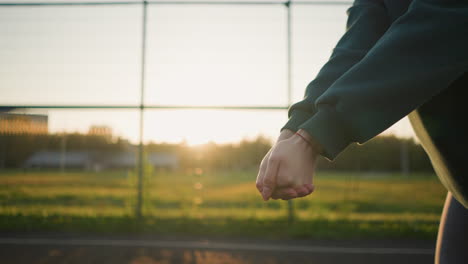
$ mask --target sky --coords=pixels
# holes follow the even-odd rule
[[[284,106],[288,104],[287,87],[287,45],[286,8],[281,5],[216,6],[200,5],[150,5],[148,10],[147,45],[144,102],[151,105],[189,105]],[[0,7],[0,105],[140,105],[142,6],[126,6],[34,7]],[[146,110],[144,114],[144,141],[200,144],[210,141],[221,143],[236,141],[261,135],[275,138],[288,117],[286,111]],[[292,102],[302,99],[306,85],[312,80],[331,54],[331,50],[345,30],[347,5],[292,5]],[[91,125],[106,125],[111,127],[116,135],[137,141],[139,133],[139,114],[137,110],[39,110],[49,116],[49,128],[51,132],[86,132]],[[404,119],[385,132],[405,137],[413,136],[408,120]]]

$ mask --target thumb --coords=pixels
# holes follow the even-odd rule
[[[270,156],[264,176],[263,181],[263,185],[262,196],[265,201],[267,201],[271,196],[276,186],[276,180],[279,167],[279,160]]]

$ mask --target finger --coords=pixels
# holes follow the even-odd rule
[[[309,193],[309,194],[313,192],[315,190],[315,186],[312,184],[305,184],[304,187],[306,187],[308,189]]]
[[[269,159],[273,148],[271,148],[264,157],[260,165],[259,172],[257,176],[256,186],[257,188],[260,192],[261,193],[263,189],[263,181]]]
[[[265,201],[269,199],[275,188],[276,184],[277,173],[279,168],[279,159],[275,158],[272,155],[268,160],[267,166],[263,179],[263,183],[262,196]]]
[[[274,199],[284,199],[282,200],[288,199],[292,199],[298,197],[297,191],[292,188],[279,188],[281,189],[276,189],[273,193],[271,197]]]
[[[303,197],[309,194],[310,194],[310,193],[309,189],[304,186],[299,186],[301,187],[296,187],[295,190],[297,193],[298,197]]]
[[[277,191],[276,191],[272,193],[271,198],[271,199],[276,200],[281,199],[281,197],[278,193]]]
[[[256,186],[257,190],[261,193],[263,189],[263,185],[261,179],[260,181],[260,176],[257,176]]]
[[[256,187],[260,193],[262,192],[263,188],[263,180],[267,165],[267,162],[269,158],[271,150],[265,155],[260,165],[259,172],[257,176],[256,183]]]
[[[266,166],[264,161],[263,160],[260,166],[256,181],[256,186],[257,190],[261,193],[263,189],[263,176],[265,172],[265,168]]]

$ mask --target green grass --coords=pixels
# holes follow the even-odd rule
[[[136,199],[136,176],[133,172],[120,171],[95,173],[91,172],[32,172],[6,171],[0,173],[0,230],[39,231],[49,230],[58,231],[117,232],[138,232],[159,234],[229,236],[317,238],[378,237],[434,239],[446,192],[434,175],[411,175],[407,176],[384,174],[333,173],[319,172],[315,178],[316,190],[312,196],[294,200],[295,219],[291,225],[287,220],[288,205],[283,201],[263,202],[254,186],[256,171],[222,172],[148,172],[145,179],[143,219],[135,219],[134,214]]]

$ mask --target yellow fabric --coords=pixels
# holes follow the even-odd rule
[[[438,150],[434,144],[420,117],[419,113],[415,110],[408,115],[411,124],[417,136],[430,159],[435,171],[443,185],[451,192],[456,199],[468,209],[468,200],[464,199],[462,195],[461,196],[461,191],[453,181],[454,178],[451,171],[450,171],[444,158]]]

